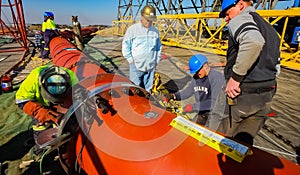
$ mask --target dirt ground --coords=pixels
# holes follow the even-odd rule
[[[300,163],[299,158],[295,155],[300,143],[300,115],[300,95],[299,91],[300,83],[300,72],[282,68],[280,76],[278,78],[278,89],[273,101],[272,108],[278,115],[267,120],[266,126],[255,139],[255,146],[272,154],[283,157],[291,161]],[[1,118],[0,119],[0,163],[2,163],[1,174],[15,175],[18,174],[38,174],[40,168],[40,164],[32,164],[26,168],[20,169],[19,166],[24,160],[32,159],[32,132],[29,128],[31,119],[17,108],[14,101],[15,91],[10,93],[3,93],[0,97],[1,102],[0,107]],[[117,74],[128,77],[128,64],[122,56],[121,49],[121,37],[112,36],[111,30],[104,30],[98,32],[88,43],[85,47],[84,53],[94,58]],[[184,87],[191,77],[184,67],[192,55],[200,52],[173,47],[163,46],[163,52],[167,58],[161,61],[157,68],[162,77],[162,84],[170,91],[176,91]],[[26,61],[20,67],[15,73],[14,80],[14,86],[16,90],[19,84],[28,74],[33,68],[43,64],[41,59],[36,57],[28,57]],[[42,168],[44,172],[49,172],[46,174],[64,174],[64,173],[54,155],[49,155],[44,161]],[[210,65],[217,65],[224,62],[226,58],[214,54],[202,53],[208,57]],[[223,67],[213,67],[222,72]],[[173,83],[170,83],[171,79]]]

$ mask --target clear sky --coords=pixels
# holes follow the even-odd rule
[[[43,11],[50,11],[54,12],[55,16],[55,22],[58,24],[66,24],[71,25],[71,16],[78,16],[79,22],[83,25],[89,25],[98,24],[111,25],[112,21],[117,19],[118,8],[118,4],[119,0],[23,0],[23,7],[26,23],[31,23],[38,24],[42,22],[43,18]],[[280,9],[293,6],[293,0],[285,0],[287,1],[282,1],[276,6]]]
[[[54,13],[55,17],[54,21],[58,24],[66,24],[71,25],[71,16],[78,16],[79,22],[83,25],[89,25],[98,24],[111,25],[112,21],[117,19],[118,5],[118,0],[22,0],[25,19],[26,23],[33,23],[37,24],[42,23],[43,17],[43,11],[50,11]]]

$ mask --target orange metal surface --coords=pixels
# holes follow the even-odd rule
[[[74,46],[74,45],[64,38],[60,37],[55,37],[57,38],[52,39],[50,43],[50,51],[52,58],[53,64],[54,64],[68,68],[74,71],[80,80],[90,76],[99,74],[106,73],[102,68],[90,59]]]
[[[76,67],[72,68],[80,77],[80,85],[86,89],[91,91],[96,88],[101,87],[105,87],[97,95],[108,102],[110,109],[107,113],[103,113],[101,109],[98,108],[94,111],[96,115],[92,123],[87,120],[85,116],[76,116],[80,127],[78,137],[74,137],[76,145],[70,145],[72,148],[76,147],[76,151],[68,153],[77,155],[79,167],[87,173],[92,175],[99,174],[108,174],[112,175],[127,174],[136,174],[141,175],[156,174],[167,175],[165,174],[180,175],[184,174],[193,175],[234,175],[238,174],[247,175],[259,174],[270,175],[295,175],[300,173],[300,166],[279,157],[277,157],[264,151],[251,147],[253,154],[246,157],[241,164],[225,156],[217,151],[169,126],[172,120],[176,115],[165,110],[159,107],[152,101],[147,98],[147,92],[133,85],[127,78],[121,76],[105,73],[99,66],[97,71],[87,71],[91,65],[87,66],[83,65],[80,68]],[[69,66],[74,64],[78,61],[88,59],[78,52],[66,52],[66,48],[72,48],[72,45],[62,38],[56,38],[51,42],[50,51],[53,56],[53,62],[60,66]],[[132,93],[129,95],[124,92],[124,87],[127,87]],[[157,115],[146,115],[150,113]]]

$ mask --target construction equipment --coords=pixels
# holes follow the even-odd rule
[[[15,38],[14,39],[15,41],[19,43],[20,47],[16,48],[1,49],[0,52],[11,52],[26,51],[28,50],[26,30],[26,26],[25,22],[23,9],[22,2],[21,0],[14,0],[14,3],[10,0],[4,0],[6,1],[1,0],[0,5],[1,9],[0,22],[0,36],[5,37],[3,36]]]

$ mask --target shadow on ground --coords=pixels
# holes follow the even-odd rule
[[[15,174],[15,172],[19,172],[23,175],[39,175],[41,171],[47,174],[52,175],[64,175],[66,174],[62,168],[60,164],[59,160],[55,159],[57,152],[55,151],[45,156],[42,160],[42,165],[40,168],[40,162],[33,162],[27,166],[23,169],[20,169],[18,165],[22,161],[16,161],[21,159],[25,161],[30,161],[26,159],[32,157],[30,154],[31,150],[35,144],[34,142],[32,129],[28,130],[22,132],[11,139],[5,144],[0,147],[0,162],[2,163],[0,175],[9,174]],[[13,164],[18,166],[12,166]]]
[[[0,162],[9,161],[19,159],[21,159],[34,145],[33,135],[32,130],[28,130],[22,132],[13,138],[8,142],[0,147]]]

